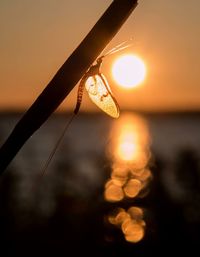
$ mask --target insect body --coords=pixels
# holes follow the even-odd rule
[[[128,41],[132,40],[131,38],[130,40],[123,42],[115,47],[105,54],[98,58],[95,65],[92,65],[82,78],[79,85],[77,99],[76,108],[75,106],[74,114],[77,114],[80,108],[81,103],[83,94],[84,86],[85,86],[91,100],[102,110],[109,115],[114,118],[118,118],[119,116],[119,106],[111,91],[111,90],[107,81],[103,74],[100,72],[100,68],[102,63],[102,59],[107,56],[127,48],[133,44],[127,44]]]
[[[102,59],[106,56],[117,52],[130,46],[125,44],[127,43],[125,42],[112,49],[106,54],[98,58],[95,65],[92,65],[82,78],[79,85],[78,89],[77,100],[76,106],[74,110],[74,114],[71,118],[66,124],[62,133],[59,138],[43,168],[41,175],[44,176],[47,169],[55,153],[65,134],[75,115],[79,111],[82,99],[84,87],[85,87],[88,93],[91,100],[102,110],[109,115],[114,118],[119,118],[119,108],[118,104],[113,95],[106,79],[102,73],[100,72],[100,68],[102,63]]]
[[[112,93],[107,81],[105,77],[100,71],[100,67],[102,63],[102,58],[105,56],[101,56],[103,57],[98,58],[96,64],[91,66],[81,80],[79,86],[77,100],[76,109],[75,107],[74,113],[77,114],[79,110],[81,104],[84,87],[85,87],[91,100],[102,110],[109,115],[114,118],[118,118],[119,116],[119,107],[117,102]]]
[[[98,58],[96,64],[91,66],[84,76],[83,76],[81,80],[78,88],[77,101],[76,106],[74,110],[74,114],[77,114],[80,108],[81,103],[83,94],[84,87],[85,87],[88,93],[90,98],[98,107],[109,115],[114,118],[118,118],[119,116],[119,107],[117,102],[112,94],[107,81],[103,74],[100,73],[100,68],[102,61],[103,56],[99,58]],[[69,121],[67,123],[63,131],[51,153],[42,170],[41,176],[42,175],[43,177],[57,149],[65,134],[75,115],[73,115]]]

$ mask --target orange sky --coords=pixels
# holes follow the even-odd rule
[[[110,76],[112,62],[120,53],[104,59],[103,71],[108,80],[121,108],[147,110],[165,110],[200,109],[200,53],[199,49],[200,43],[200,0],[185,1],[181,0],[172,1],[156,0],[139,0],[139,5],[107,48],[108,49],[132,37],[134,38],[134,45],[126,52],[133,52],[140,56],[146,63],[148,72],[146,80],[141,87],[128,91],[119,89]],[[0,0],[0,33],[1,37],[0,50],[0,109],[11,109],[28,108],[67,58],[77,46],[112,1],[104,0],[99,1],[87,0],[83,1],[31,0]],[[62,109],[74,108],[76,97],[76,88],[62,104]],[[97,110],[85,94],[83,103],[82,110]]]

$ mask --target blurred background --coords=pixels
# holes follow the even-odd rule
[[[104,52],[133,37],[133,45],[122,52],[128,54],[137,54],[146,66],[146,76],[139,86],[128,89],[118,85],[113,78],[112,73],[113,62],[122,54],[119,52],[104,59],[102,70],[113,91],[121,110],[119,119],[113,119],[98,110],[85,93],[80,112],[69,128],[44,177],[40,177],[42,168],[71,114],[75,106],[77,89],[73,90],[59,109],[30,139],[24,146],[2,176],[0,180],[0,222],[1,252],[2,256],[77,256],[81,254],[88,256],[156,256],[199,252],[200,206],[200,118],[199,69],[200,55],[199,51],[200,37],[199,29],[200,21],[199,12],[200,4],[198,0],[168,2],[160,0],[145,1],[140,0],[139,5]],[[0,145],[4,142],[17,122],[54,75],[57,70],[77,46],[112,1],[63,1],[45,0],[41,1],[3,0],[0,4],[0,31],[1,35],[0,54]]]

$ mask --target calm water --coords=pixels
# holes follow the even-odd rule
[[[41,171],[67,120],[69,115],[55,115],[48,120],[44,126],[40,128],[24,146],[10,165],[0,181],[0,222],[2,249],[2,256],[70,256],[121,256],[157,256],[175,253],[195,252],[200,242],[199,230],[200,224],[200,115],[196,114],[150,115],[140,115],[133,113],[123,113],[118,120],[114,120],[104,115],[78,115],[69,128],[65,137],[50,165],[44,178],[39,178]],[[0,144],[4,141],[20,117],[20,114],[0,114]]]

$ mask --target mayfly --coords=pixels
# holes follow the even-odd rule
[[[130,46],[131,45],[123,45],[127,42],[123,42],[105,54],[101,56],[96,60],[96,64],[92,65],[82,78],[79,85],[78,90],[77,99],[77,103],[74,112],[76,114],[78,113],[82,100],[83,93],[84,87],[85,87],[92,102],[96,104],[100,109],[109,115],[114,118],[118,118],[119,116],[119,106],[114,96],[113,95],[106,78],[105,77],[100,71],[101,66],[103,58],[104,58],[109,55],[113,54],[126,48]]]
[[[106,78],[105,77],[100,71],[100,68],[102,63],[102,59],[104,56],[98,58],[95,65],[91,66],[81,80],[78,88],[77,101],[77,103],[74,112],[76,114],[78,113],[82,100],[83,93],[84,87],[85,87],[92,102],[96,104],[99,108],[109,115],[114,118],[118,118],[119,116],[119,106],[117,102],[112,93]]]
[[[96,104],[99,108],[109,115],[114,118],[119,118],[119,106],[117,102],[112,93],[106,78],[100,71],[101,66],[102,62],[102,59],[109,55],[113,54],[126,48],[132,44],[126,44],[126,41],[115,47],[105,54],[101,56],[96,60],[96,64],[92,65],[82,78],[79,84],[77,96],[77,102],[74,110],[74,114],[71,118],[67,123],[62,133],[52,151],[42,170],[42,175],[43,177],[56,151],[64,136],[66,131],[71,123],[74,117],[78,112],[80,108],[82,100],[83,93],[84,87],[85,87],[92,102]]]

